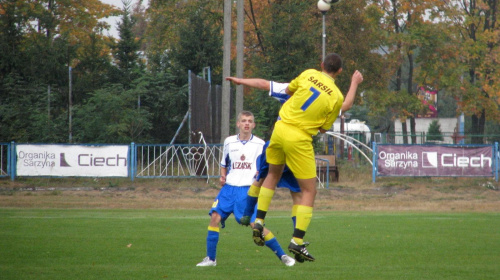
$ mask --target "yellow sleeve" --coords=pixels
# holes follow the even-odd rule
[[[339,94],[340,96],[333,110],[328,114],[325,123],[320,127],[325,130],[329,130],[330,129],[337,118],[340,112],[344,98],[343,97],[341,94]],[[340,107],[339,105],[340,103]]]

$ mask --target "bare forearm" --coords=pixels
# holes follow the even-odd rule
[[[264,79],[256,78],[245,78],[227,77],[226,80],[230,81],[238,85],[242,85],[251,87],[264,90],[270,90],[270,81]]]
[[[226,182],[227,168],[221,167],[220,170],[220,184],[222,187],[225,183]]]
[[[352,76],[350,88],[345,98],[341,108],[342,112],[348,111],[352,106],[354,102],[355,99],[358,86],[363,80],[363,77],[361,73],[357,70],[356,70]]]
[[[356,84],[351,83],[350,89],[349,90],[345,98],[341,108],[342,112],[345,112],[349,110],[352,106],[354,102],[357,90],[358,85]]]

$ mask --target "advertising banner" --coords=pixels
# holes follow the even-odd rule
[[[492,146],[449,146],[415,145],[379,145],[377,148],[377,176],[458,176],[462,177],[473,176],[493,176],[494,157]]]
[[[94,146],[74,145],[40,145],[20,144],[16,146],[16,152],[17,176],[68,176],[91,177],[127,177],[128,173],[128,163],[129,145]]]

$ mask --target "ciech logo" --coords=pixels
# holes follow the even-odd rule
[[[390,153],[383,151],[382,150],[379,154],[379,159],[383,160],[384,164],[385,167],[398,168],[404,168],[402,169],[411,168],[417,168],[418,166],[418,154],[407,151],[402,153]]]
[[[422,167],[427,168],[437,168],[439,164],[442,167],[458,167],[462,168],[467,167],[476,168],[491,167],[492,163],[492,158],[485,156],[482,154],[479,156],[460,156],[454,153],[444,153],[439,156],[437,152],[422,152]]]
[[[78,154],[78,165],[81,166],[127,166],[127,159],[126,157],[122,157],[121,158],[119,154],[116,154],[116,156],[106,157],[99,156],[95,156],[92,154]]]

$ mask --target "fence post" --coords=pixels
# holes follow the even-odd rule
[[[16,168],[16,164],[17,156],[15,150],[15,142],[13,141],[12,140],[9,151],[8,160],[10,163],[10,171],[11,181],[13,181],[15,180]],[[9,168],[9,163],[8,166]]]
[[[372,142],[373,157],[372,162],[372,181],[374,184],[376,180],[376,176],[378,161],[378,157],[377,144],[376,142]]]
[[[497,183],[499,180],[499,170],[500,166],[499,165],[500,161],[499,156],[500,158],[499,151],[499,146],[498,142],[495,142],[494,149],[495,156],[494,154],[495,162],[495,179]]]
[[[130,155],[129,159],[130,163],[129,162],[130,173],[129,171],[130,175],[131,181],[134,181],[135,176],[134,172],[136,169],[136,162],[135,158],[136,154],[136,147],[134,142],[131,142],[130,147]]]

